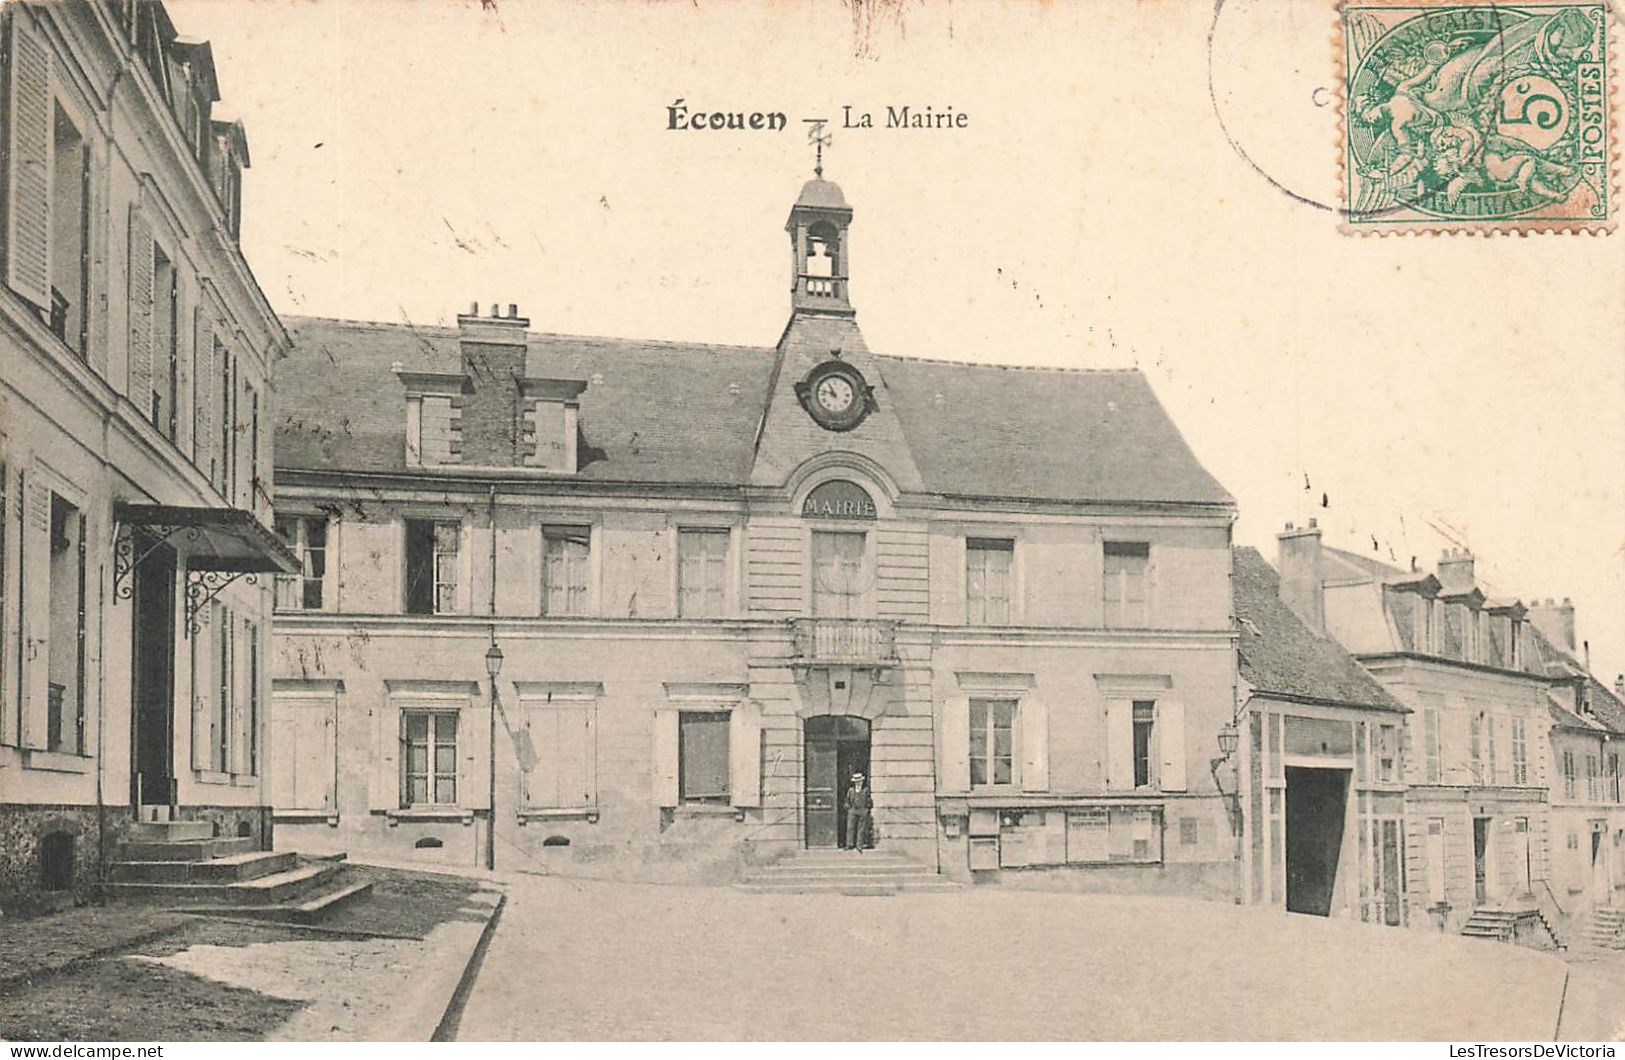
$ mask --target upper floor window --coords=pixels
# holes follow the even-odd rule
[[[678,534],[678,611],[679,617],[721,617],[727,612],[727,563],[730,535],[728,529],[679,529]]]
[[[1600,801],[1602,797],[1602,780],[1600,772],[1600,756],[1596,754],[1587,754],[1586,759],[1586,765],[1587,799],[1594,802]]]
[[[327,564],[328,520],[321,516],[279,516],[275,520],[275,531],[283,537],[300,561],[300,574],[277,576],[275,607],[280,610],[321,610],[325,604],[325,576]]]
[[[51,231],[49,323],[53,331],[81,357],[87,353],[89,272],[90,157],[87,145],[77,126],[59,104],[54,109],[50,225]]]
[[[1512,784],[1521,786],[1529,784],[1529,776],[1527,750],[1527,732],[1525,718],[1513,718],[1511,724],[1511,732]]]
[[[179,366],[177,325],[178,317],[178,285],[177,270],[168,255],[155,242],[153,246],[152,331],[154,358],[152,377],[151,420],[171,441],[175,439],[178,426]]]
[[[589,607],[591,529],[586,526],[549,526],[544,529],[544,559],[543,614],[557,616],[586,615]]]
[[[460,522],[409,518],[405,523],[406,553],[406,611],[410,614],[440,614],[455,612],[457,600],[461,527]]]
[[[1561,759],[1562,765],[1564,799],[1573,800],[1577,797],[1577,778],[1575,757],[1572,750],[1563,750]]]
[[[1109,542],[1104,543],[1104,585],[1105,625],[1111,628],[1143,628],[1149,626],[1149,544],[1144,542]]]
[[[1423,710],[1424,742],[1424,782],[1429,783],[1438,783],[1442,779],[1441,712],[1437,707],[1430,707]]]
[[[84,658],[86,623],[86,575],[85,518],[78,508],[53,492],[50,499],[50,548],[47,640],[47,749],[75,754],[85,754]]]
[[[1391,782],[1397,779],[1398,731],[1396,726],[1387,724],[1377,726],[1377,779],[1383,782]]]
[[[1008,539],[968,538],[966,542],[966,582],[967,623],[978,625],[1003,625],[1012,621],[1012,575],[1014,542]]]
[[[864,617],[870,579],[867,567],[867,535],[862,532],[813,531],[812,536],[812,612],[815,617]]]
[[[970,742],[969,763],[970,783],[972,787],[1013,785],[1016,781],[1015,772],[1014,731],[1017,701],[1012,699],[992,699],[972,698],[969,705],[969,719]]]

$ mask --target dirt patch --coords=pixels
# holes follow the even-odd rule
[[[82,907],[52,915],[7,921],[0,933],[0,983],[9,985],[39,979],[78,961],[110,953],[115,953],[186,926],[187,918],[147,907]]]
[[[474,905],[469,899],[482,888],[477,882],[453,876],[352,865],[345,867],[346,882],[372,881],[373,889],[369,895],[341,906],[322,918],[320,926],[336,930],[367,932],[422,939],[438,924],[454,920],[483,921],[488,907]]]
[[[238,989],[161,965],[111,957],[59,975],[50,976],[0,998],[0,1039],[27,1041],[199,1041],[258,1040],[303,1007],[300,1003]]]

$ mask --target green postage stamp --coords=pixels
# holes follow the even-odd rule
[[[1344,96],[1342,137],[1344,228],[1353,231],[1484,231],[1612,229],[1617,211],[1614,177],[1616,167],[1607,12],[1604,3],[1522,4],[1395,2],[1348,0],[1341,9],[1340,39]]]

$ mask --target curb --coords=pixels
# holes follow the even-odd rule
[[[504,910],[507,898],[506,893],[502,893],[484,927],[459,980],[429,1041],[437,1042],[454,1041],[467,999],[476,981],[492,936]]]
[[[435,928],[425,940],[433,948],[423,956],[423,975],[418,986],[403,994],[398,1003],[371,1024],[357,1040],[426,1042],[438,1040],[443,1028],[454,1027],[463,1001],[472,985],[479,961],[506,901],[505,891],[488,887],[477,893],[494,895],[495,899],[480,920],[449,921]]]

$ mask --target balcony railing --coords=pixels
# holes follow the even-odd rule
[[[896,646],[896,622],[883,620],[840,618],[801,618],[792,621],[793,652],[797,662],[804,665],[894,666],[898,661]]]

